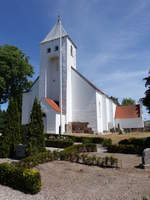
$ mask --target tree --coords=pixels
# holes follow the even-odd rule
[[[41,106],[37,99],[38,98],[35,98],[32,110],[30,117],[29,131],[27,138],[28,144],[28,154],[31,154],[42,151],[45,149],[45,143],[44,128],[43,117],[43,113],[41,109]]]
[[[25,90],[29,89],[31,85],[31,81],[28,80],[29,77],[32,77],[33,73],[33,69],[32,67],[29,63],[29,58],[18,48],[14,46],[4,45],[5,46],[0,46],[0,104],[7,102],[11,97],[16,98],[19,102],[20,95],[22,94],[23,90]]]
[[[122,101],[121,105],[126,106],[131,105],[135,105],[136,104],[135,100],[134,100],[131,98],[124,98]]]
[[[110,97],[115,104],[120,105],[119,101],[117,97],[112,96]]]
[[[4,129],[6,121],[6,111],[2,111],[0,107],[0,133],[3,133],[4,131]]]
[[[145,86],[147,89],[145,92],[145,96],[142,100],[144,107],[145,105],[147,109],[149,114],[150,114],[150,72],[149,70],[149,75],[143,79],[146,81]]]
[[[4,155],[7,157],[13,157],[15,154],[16,150],[16,146],[20,143],[21,143],[20,125],[20,122],[18,108],[17,101],[12,98],[11,98],[9,102],[9,103],[6,115],[6,124],[4,130],[4,134],[2,136],[2,141],[1,148],[3,152],[3,156]]]

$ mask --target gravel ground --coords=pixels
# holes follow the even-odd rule
[[[123,168],[119,169],[104,169],[96,167],[67,162],[63,161],[56,161],[40,165],[37,167],[40,171],[42,179],[42,187],[41,192],[35,195],[29,195],[10,188],[5,186],[0,185],[0,200],[57,200],[143,200],[143,197],[147,197],[147,199],[150,199],[150,169],[145,170],[139,169],[134,168],[134,166],[139,164],[140,158],[136,156],[132,155],[126,155],[114,154],[119,158],[121,157],[123,161]]]

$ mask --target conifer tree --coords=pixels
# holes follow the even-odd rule
[[[38,98],[35,98],[32,110],[30,117],[29,131],[27,140],[28,142],[28,154],[31,154],[39,152],[44,150],[45,148],[45,143],[44,130],[43,117],[43,113],[41,109],[41,106],[37,99]]]
[[[12,98],[11,98],[9,102],[9,103],[6,115],[6,124],[4,129],[4,133],[2,139],[2,143],[1,147],[3,152],[3,155],[13,157],[15,154],[16,150],[16,146],[21,142],[20,125],[20,121],[18,109],[17,101]]]

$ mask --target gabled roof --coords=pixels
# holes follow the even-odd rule
[[[57,22],[52,29],[41,43],[45,43],[45,42],[57,39],[60,37],[60,29],[61,31],[61,35],[62,37],[67,36],[68,36],[68,34],[63,27],[61,23],[61,21],[59,18]]]
[[[135,118],[139,118],[140,116],[140,106],[138,103],[137,105],[121,106],[117,106],[116,109],[115,115],[115,119],[122,119]]]
[[[83,79],[92,87],[98,92],[104,95],[111,100],[112,100],[110,97],[101,90],[98,88],[90,81],[78,71],[74,68],[72,66],[71,69],[75,72]]]
[[[45,98],[46,101],[52,109],[53,109],[57,112],[60,112],[60,108],[53,100],[49,98]]]

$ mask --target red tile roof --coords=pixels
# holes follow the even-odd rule
[[[55,110],[56,112],[60,112],[60,108],[53,100],[49,98],[45,98],[47,103],[49,104],[51,108]]]
[[[116,109],[115,115],[115,119],[122,119],[135,118],[139,118],[140,116],[140,106],[139,104],[137,105],[121,106],[117,106]]]

